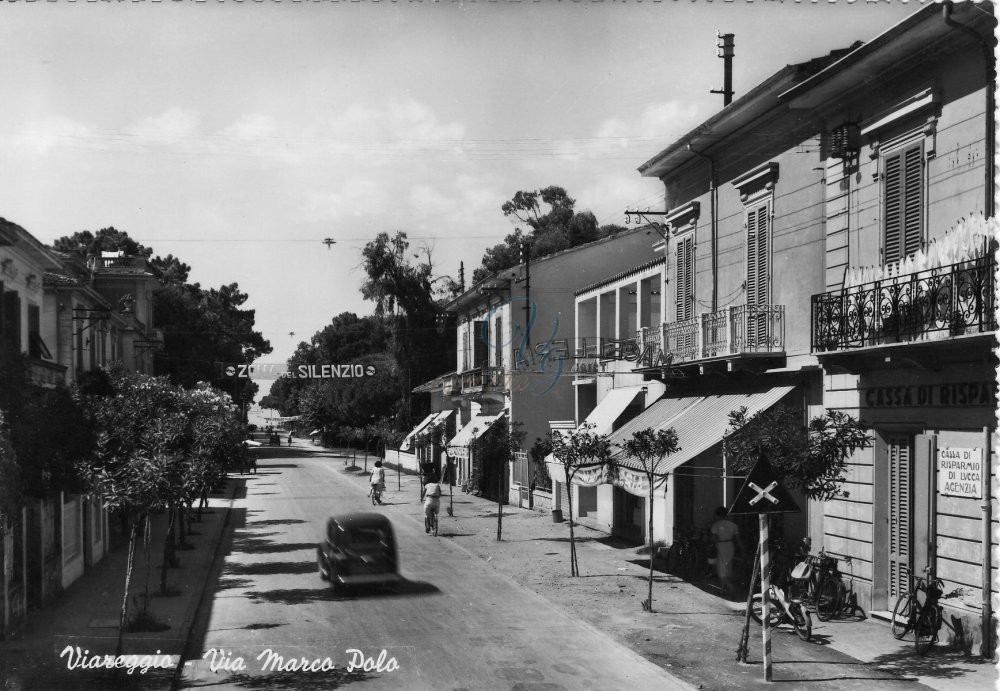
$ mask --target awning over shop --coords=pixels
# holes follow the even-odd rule
[[[476,415],[464,426],[458,432],[447,444],[448,449],[468,447],[475,440],[491,428],[503,415],[503,413],[496,415]]]
[[[636,431],[647,428],[656,430],[672,428],[677,432],[679,451],[665,459],[654,470],[659,475],[665,475],[720,442],[729,425],[729,413],[741,407],[746,407],[747,415],[751,416],[776,404],[793,390],[795,386],[778,386],[766,390],[750,393],[712,395],[690,398],[662,399],[612,434],[610,440],[614,450]],[[628,492],[642,496],[648,491],[647,479],[639,460],[620,452],[614,456],[618,469],[618,477],[615,483]]]
[[[437,417],[438,413],[431,413],[422,420],[418,425],[413,428],[400,445],[399,450],[404,451],[409,451],[416,436],[428,426]]]
[[[642,391],[644,387],[640,386],[634,386],[611,389],[580,425],[593,424],[591,432],[595,434],[609,434],[615,422]],[[581,469],[574,476],[574,484],[586,486],[592,486],[605,483],[604,471],[595,467],[594,469]],[[563,465],[550,453],[545,460],[548,467],[550,477],[554,480],[565,483],[565,470]],[[559,432],[557,428],[553,425],[553,433]]]

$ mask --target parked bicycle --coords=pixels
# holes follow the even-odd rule
[[[955,628],[943,617],[943,607],[938,603],[942,597],[950,597],[944,595],[944,582],[932,575],[929,565],[924,569],[925,577],[917,576],[908,568],[904,567],[910,579],[910,586],[908,592],[901,594],[895,604],[892,615],[891,624],[892,635],[897,639],[901,639],[908,633],[912,631],[915,635],[914,639],[917,655],[925,655],[938,640],[938,633],[943,623],[956,634]],[[923,603],[919,598],[923,592]]]
[[[687,580],[703,577],[708,569],[708,554],[703,540],[699,531],[690,526],[685,529],[679,529],[675,531],[675,539],[667,554],[667,570],[671,573]]]
[[[809,612],[800,600],[790,597],[786,597],[785,590],[777,584],[771,583],[768,589],[770,605],[769,611],[768,624],[772,629],[782,624],[790,625],[801,640],[810,641],[812,625]],[[762,611],[763,607],[762,596],[759,592],[753,595],[750,614],[752,619],[758,624],[762,624]]]

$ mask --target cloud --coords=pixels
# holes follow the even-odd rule
[[[225,138],[240,140],[258,140],[270,139],[277,133],[278,127],[274,118],[270,115],[259,113],[251,113],[243,115],[230,125],[221,130],[221,135]]]
[[[8,143],[19,149],[23,149],[30,153],[45,154],[62,147],[77,147],[81,141],[92,140],[94,133],[86,125],[62,116],[50,116],[37,121],[26,124],[20,131],[7,139]]]
[[[133,140],[140,145],[168,146],[185,145],[196,135],[198,127],[198,115],[193,111],[174,107],[157,116],[145,118],[138,123],[131,133]]]

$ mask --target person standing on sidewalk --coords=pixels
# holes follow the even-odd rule
[[[715,520],[710,529],[712,541],[716,548],[716,570],[723,596],[736,593],[737,589],[733,576],[734,558],[739,547],[739,531],[738,526],[727,518],[727,510],[721,506],[715,510]]]
[[[287,440],[288,440],[288,446],[291,446],[292,444],[292,440],[293,436],[292,432],[289,432]]]

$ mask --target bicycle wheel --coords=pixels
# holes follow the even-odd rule
[[[939,614],[936,607],[934,605],[921,607],[915,626],[915,644],[917,655],[925,655],[936,641],[937,635],[937,631],[940,625]]]
[[[751,605],[750,616],[759,626],[762,621],[762,600],[760,594],[755,594]],[[769,619],[769,627],[776,628],[780,622],[781,618],[778,612],[778,605],[772,601],[770,604]]]
[[[891,624],[891,629],[893,637],[898,640],[903,638],[908,631],[912,629],[913,604],[912,597],[908,594],[903,594],[898,597],[893,610]]]
[[[816,614],[818,619],[824,622],[835,616],[839,613],[841,606],[841,591],[843,587],[842,583],[837,579],[833,577],[828,577],[821,582],[816,599]]]
[[[794,629],[799,638],[804,641],[809,641],[811,637],[811,628],[812,630],[811,618],[805,607],[799,602],[790,602],[788,607]]]

